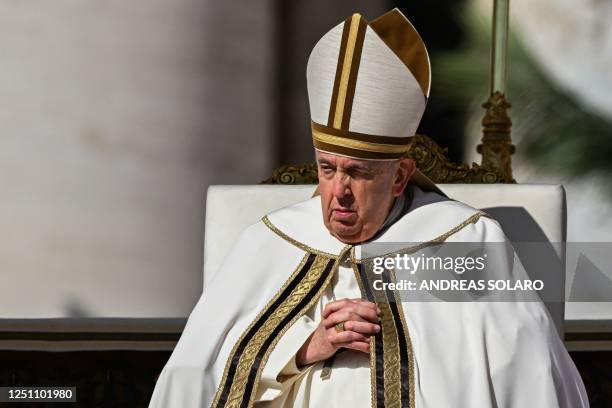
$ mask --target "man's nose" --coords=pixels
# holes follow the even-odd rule
[[[341,198],[351,194],[350,185],[350,177],[344,173],[338,172],[335,177],[334,180],[333,192],[335,197]]]

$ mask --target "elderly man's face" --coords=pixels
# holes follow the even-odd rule
[[[409,179],[415,171],[415,162],[410,159],[405,159],[390,161],[359,160],[316,151],[318,174],[324,222],[330,233],[344,243],[358,243],[369,239],[375,235],[382,225],[393,203],[394,198],[402,194]]]

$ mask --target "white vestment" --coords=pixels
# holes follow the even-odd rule
[[[391,407],[441,408],[450,407],[508,408],[588,407],[588,402],[582,382],[542,302],[397,302],[395,308],[383,305],[383,330],[372,342],[372,356],[350,350],[337,354],[328,370],[322,361],[300,369],[295,364],[295,354],[320,322],[322,308],[333,299],[363,297],[354,263],[349,256],[348,247],[329,234],[322,221],[320,197],[315,198],[271,213],[262,221],[246,229],[229,255],[214,276],[189,318],[182,336],[159,378],[149,408],[244,407]],[[413,187],[414,197],[408,212],[376,238],[377,242],[428,242],[442,238],[447,242],[506,242],[506,238],[497,222],[468,206]]]

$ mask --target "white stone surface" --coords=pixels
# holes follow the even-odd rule
[[[205,188],[211,183],[255,183],[270,173],[271,103],[271,37],[273,30],[269,0],[231,2],[184,0],[148,0],[87,2],[74,0],[0,2],[0,313],[2,318],[93,317],[171,317],[188,315],[202,288],[202,237]]]

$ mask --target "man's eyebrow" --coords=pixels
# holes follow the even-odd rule
[[[374,172],[375,170],[373,167],[359,163],[351,163],[343,167],[347,170],[352,171]],[[327,165],[332,167],[336,167],[336,165],[332,162],[324,158],[320,158],[316,160],[319,165]]]
[[[355,170],[371,172],[374,169],[369,166],[357,163],[350,163],[352,164],[348,164],[346,167],[347,170]]]
[[[318,164],[334,165],[328,160],[323,158],[318,158],[320,159],[317,159]]]

